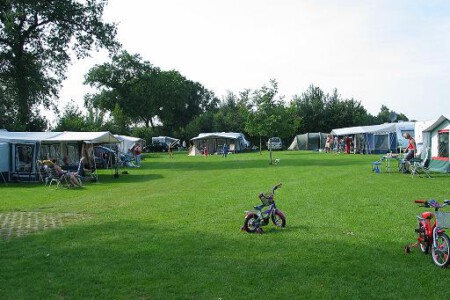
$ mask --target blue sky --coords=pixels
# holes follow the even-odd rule
[[[343,97],[358,99],[369,112],[376,115],[383,104],[395,111],[405,113],[410,119],[425,120],[436,119],[442,114],[450,116],[450,1],[362,0],[229,0],[225,1],[209,0],[127,0],[110,0],[104,19],[118,23],[118,38],[128,52],[140,54],[144,59],[165,70],[175,69],[190,79],[201,83],[220,97],[228,91],[237,92],[247,89],[258,89],[272,78],[278,81],[281,94],[289,101],[294,94],[302,94],[311,83],[330,93],[335,87]],[[84,93],[92,91],[82,84],[84,75],[93,65],[107,61],[105,53],[93,53],[92,58],[74,63],[68,70],[68,77],[61,92],[62,105],[72,100],[81,106]]]

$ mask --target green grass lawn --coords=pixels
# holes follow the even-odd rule
[[[279,166],[268,165],[268,152],[231,155],[226,159],[219,156],[189,157],[184,153],[177,153],[172,160],[162,154],[147,154],[141,168],[128,169],[129,174],[114,178],[111,170],[102,170],[99,183],[86,184],[83,189],[51,189],[38,184],[12,184],[0,186],[0,225],[4,225],[0,232],[0,299],[276,299],[448,299],[450,295],[448,284],[450,270],[435,267],[430,256],[423,255],[417,249],[409,255],[404,254],[402,246],[415,240],[416,215],[422,211],[411,200],[422,198],[450,199],[449,175],[436,173],[431,180],[398,173],[372,173],[370,165],[378,156],[344,155],[304,152],[275,152],[274,157],[280,159]],[[284,184],[278,192],[277,204],[287,217],[287,228],[279,229],[270,224],[264,228],[264,234],[248,234],[240,230],[244,220],[244,212],[259,203],[258,194],[279,182]],[[21,234],[17,228],[8,232],[6,217],[39,218],[47,223],[33,231]],[[22,229],[32,226],[23,221]]]

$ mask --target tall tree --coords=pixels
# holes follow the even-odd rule
[[[108,130],[105,124],[104,119],[104,114],[92,107],[87,107],[87,113],[85,116],[78,106],[71,104],[67,104],[62,113],[58,114],[58,119],[57,124],[54,129],[54,131],[101,131]]]
[[[30,130],[34,128],[33,120],[39,119],[38,108],[40,104],[49,109],[53,100],[58,94],[58,89],[65,77],[65,73],[70,62],[72,52],[78,58],[86,57],[93,46],[115,50],[120,46],[115,39],[117,25],[108,23],[102,21],[102,16],[107,0],[87,0],[83,1],[69,0],[35,0],[31,1],[15,0],[2,0],[0,4],[0,84],[6,90],[17,116],[15,122],[17,129]]]
[[[136,124],[143,123],[147,127],[155,128],[155,122],[162,123],[166,134],[171,134],[183,127],[198,115],[217,106],[217,101],[213,93],[204,88],[200,83],[188,80],[177,71],[162,71],[148,62],[143,60],[139,54],[131,55],[125,51],[113,57],[111,63],[107,63],[93,67],[86,76],[85,83],[97,88],[99,92],[94,95],[89,95],[88,100],[96,107],[112,112],[118,103],[124,115]]]
[[[312,85],[300,96],[294,96],[294,100],[297,104],[298,112],[299,116],[302,120],[300,128],[300,132],[308,132],[325,131],[326,124],[327,120],[326,109],[326,96],[324,92],[318,87]]]
[[[252,105],[245,127],[247,132],[252,136],[259,136],[260,140],[260,150],[262,147],[262,138],[270,138],[275,134],[279,135],[281,133],[286,132],[294,133],[299,124],[299,121],[295,114],[295,110],[291,108],[287,110],[284,106],[283,99],[278,96],[278,85],[276,81],[272,79],[269,86],[264,85],[261,89],[254,91],[250,99]],[[269,161],[272,165],[272,152],[270,147],[269,150]]]
[[[394,111],[391,111],[387,106],[383,105],[382,104],[380,111],[377,116],[378,121],[380,124],[383,123],[388,123],[398,121],[408,121],[409,119],[402,113],[398,113]]]
[[[132,55],[125,51],[113,56],[111,62],[97,65],[90,69],[85,78],[85,83],[98,89],[100,91],[93,95],[87,95],[85,101],[87,105],[92,105],[106,111],[113,112],[116,108],[116,104],[121,109],[123,114],[136,122],[143,122],[146,127],[153,126],[152,120],[158,111],[159,105],[157,96],[155,92],[158,88],[156,80],[156,76],[160,73],[160,69],[143,60],[141,56],[137,54]]]

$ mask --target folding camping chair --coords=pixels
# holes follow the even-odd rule
[[[77,175],[81,181],[89,181],[94,182],[98,181],[98,179],[96,171],[95,163],[93,164],[89,164],[89,169],[86,169],[84,163],[85,157],[82,157],[79,162],[79,164],[77,170]],[[92,166],[94,166],[94,169],[92,169]]]
[[[380,159],[376,161],[371,163],[371,168],[372,172],[377,173],[381,173],[382,158],[380,158]]]
[[[70,187],[70,186],[65,174],[58,174],[56,170],[53,166],[44,166],[47,176],[45,182],[45,184],[49,186],[49,189],[53,183],[56,183],[57,190],[62,182],[66,187]]]
[[[36,162],[36,166],[39,178],[39,179],[42,183],[47,184],[47,181],[48,175],[45,169],[46,167],[42,161],[38,160]]]
[[[411,176],[413,177],[417,174],[420,178],[420,173],[426,174],[425,175],[429,178],[431,178],[431,174],[430,176],[428,168],[429,160],[429,147],[427,147],[423,156],[411,159],[410,162],[410,168]]]

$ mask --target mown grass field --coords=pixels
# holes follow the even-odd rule
[[[435,267],[431,258],[416,251],[406,256],[402,246],[415,240],[416,215],[424,210],[411,202],[419,198],[434,198],[441,201],[450,198],[450,175],[436,174],[433,179],[417,178],[398,173],[372,173],[369,164],[379,156],[345,155],[305,152],[276,152],[273,157],[281,159],[279,166],[268,165],[268,152],[258,153],[231,155],[226,159],[218,156],[202,157],[189,157],[184,153],[177,153],[172,160],[163,154],[147,155],[140,169],[128,169],[129,174],[115,178],[110,170],[101,171],[100,183],[89,183],[82,189],[51,189],[38,184],[12,184],[0,186],[0,215],[46,216],[48,224],[42,228],[17,236],[18,229],[7,229],[4,216],[0,240],[0,299],[10,299],[295,299],[450,299],[450,270]],[[241,231],[245,211],[260,203],[257,194],[280,182],[284,185],[278,192],[277,204],[287,217],[286,229],[278,229],[271,224],[265,227],[265,234],[248,234]],[[48,221],[49,216],[63,216],[63,226]],[[22,229],[30,225],[23,222]]]

